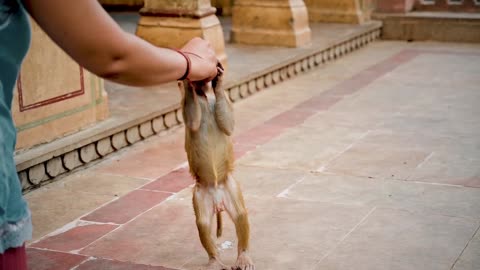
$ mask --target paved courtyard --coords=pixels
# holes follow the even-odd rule
[[[308,73],[274,86],[235,104],[236,128],[234,137],[237,157],[235,176],[242,183],[251,223],[251,253],[258,269],[407,270],[480,270],[480,46],[449,43],[415,43],[379,41]],[[28,249],[30,270],[94,269],[198,269],[208,260],[197,235],[191,203],[191,186],[193,182],[188,172],[183,144],[183,129],[179,128],[126,149],[94,166],[82,170],[26,195],[32,209],[35,235]],[[232,222],[226,222],[223,236],[218,242],[223,262],[234,264],[236,240]]]

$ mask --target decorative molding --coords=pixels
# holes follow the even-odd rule
[[[89,109],[96,105],[103,103],[103,97],[101,94],[97,99],[96,94],[97,91],[102,91],[101,80],[97,77],[93,77],[90,74],[91,94],[91,100],[88,104],[55,114],[45,118],[27,123],[21,124],[23,125],[16,126],[18,132],[22,132],[22,131],[36,127],[58,119],[78,113]]]
[[[83,95],[85,93],[84,80],[84,73],[83,68],[79,65],[80,83],[80,89],[58,96],[44,100],[33,103],[28,105],[24,105],[23,96],[23,90],[21,80],[21,74],[19,74],[17,82],[17,86],[20,112],[38,108],[45,106],[62,101],[79,96]]]

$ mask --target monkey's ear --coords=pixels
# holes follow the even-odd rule
[[[191,82],[187,80],[182,80],[184,81],[177,81],[178,85],[179,88],[182,92],[191,90],[195,88],[192,82]]]

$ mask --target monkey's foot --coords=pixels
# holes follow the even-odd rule
[[[228,267],[221,262],[220,260],[216,259],[212,258],[214,259],[210,259],[208,263],[205,267],[201,268],[201,270],[228,270]]]
[[[234,266],[232,266],[231,270],[255,270],[255,267],[252,260],[251,259],[248,255],[247,252],[242,252],[238,257],[236,262]]]

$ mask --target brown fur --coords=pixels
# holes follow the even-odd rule
[[[232,106],[221,87],[223,70],[219,68],[219,76],[212,81],[213,97],[209,86],[204,83],[192,83],[187,81],[179,82],[179,86],[182,91],[183,115],[185,123],[185,148],[190,168],[190,172],[196,181],[193,194],[193,203],[197,226],[201,242],[208,254],[210,259],[207,269],[227,269],[219,260],[218,255],[211,232],[213,215],[217,215],[217,237],[221,237],[222,229],[222,222],[220,212],[226,210],[235,224],[238,240],[238,250],[239,256],[236,265],[232,268],[255,269],[253,264],[247,253],[249,242],[249,227],[248,216],[239,184],[232,176],[234,165],[234,159],[233,144],[230,136],[233,132],[234,122]]]

